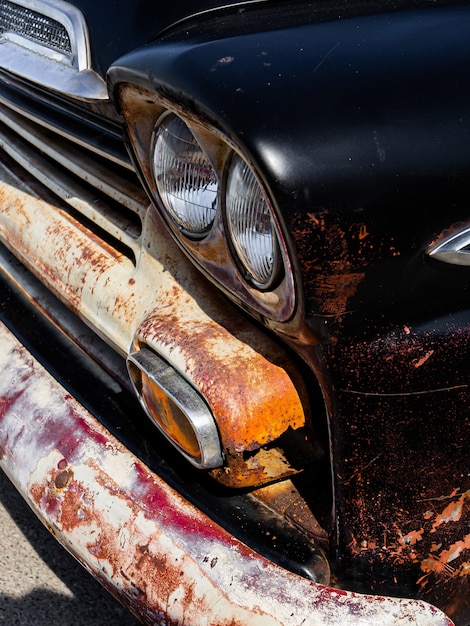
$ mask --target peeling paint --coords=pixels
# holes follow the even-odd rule
[[[435,532],[440,525],[453,521],[457,522],[461,519],[462,511],[464,503],[470,496],[470,489],[460,496],[456,503],[451,503],[438,515],[437,515],[434,523],[432,527],[431,532]],[[452,496],[448,496],[453,497],[457,494],[457,490],[455,490]]]
[[[434,353],[434,350],[429,350],[425,355],[420,358],[415,362],[413,364],[414,367],[417,368],[421,367]]]
[[[358,626],[379,623],[385,625],[450,626],[451,622],[438,610],[420,601],[359,594],[326,587],[296,576],[260,557],[188,503],[121,445],[82,407],[59,386],[4,327],[0,325],[1,352],[0,357],[0,396],[3,400],[0,416],[0,445],[5,452],[1,464],[32,507],[56,536],[95,576],[148,625],[186,623],[201,626],[217,623],[221,626],[253,624],[257,626],[285,625],[305,623],[324,626],[350,623]]]

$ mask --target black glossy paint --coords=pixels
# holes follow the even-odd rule
[[[85,17],[88,26],[92,50],[92,55],[95,66],[103,75],[111,64],[121,55],[156,38],[161,32],[175,23],[195,14],[211,10],[218,7],[222,7],[229,3],[218,0],[180,0],[176,2],[160,3],[153,0],[111,0],[99,2],[92,0],[78,0],[72,3],[81,10]],[[251,4],[243,2],[239,4]]]

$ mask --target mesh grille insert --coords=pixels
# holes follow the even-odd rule
[[[68,57],[72,57],[72,48],[70,39],[66,28],[59,22],[47,16],[14,3],[7,0],[0,0],[0,33],[14,33],[22,36],[41,45],[46,46]]]

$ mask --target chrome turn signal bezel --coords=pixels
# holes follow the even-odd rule
[[[128,371],[136,394],[145,412],[152,422],[158,429],[178,450],[190,463],[199,468],[206,469],[213,469],[219,467],[223,464],[223,457],[218,429],[212,413],[204,400],[194,387],[187,381],[169,364],[148,348],[142,347],[141,349],[128,355],[127,362]],[[179,411],[186,421],[186,427],[192,430],[199,452],[193,454],[178,441],[164,425],[164,419],[172,416],[156,416],[150,406],[144,389],[143,380],[148,380],[162,393],[170,410]]]

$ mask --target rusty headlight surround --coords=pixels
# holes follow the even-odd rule
[[[190,110],[158,94],[124,82],[119,87],[118,93],[134,158],[141,173],[154,206],[163,216],[176,241],[197,267],[229,297],[256,317],[277,322],[285,322],[291,319],[296,309],[295,280],[281,219],[275,203],[257,168],[234,141],[213,125],[197,116]],[[153,170],[153,151],[159,121],[172,114],[181,119],[191,132],[217,176],[220,188],[220,196],[213,221],[208,228],[196,233],[189,232],[173,219],[162,201]],[[229,168],[234,155],[244,161],[251,170],[267,201],[272,221],[272,229],[275,234],[277,259],[273,261],[273,274],[263,281],[257,280],[232,241],[227,225],[224,196]]]

